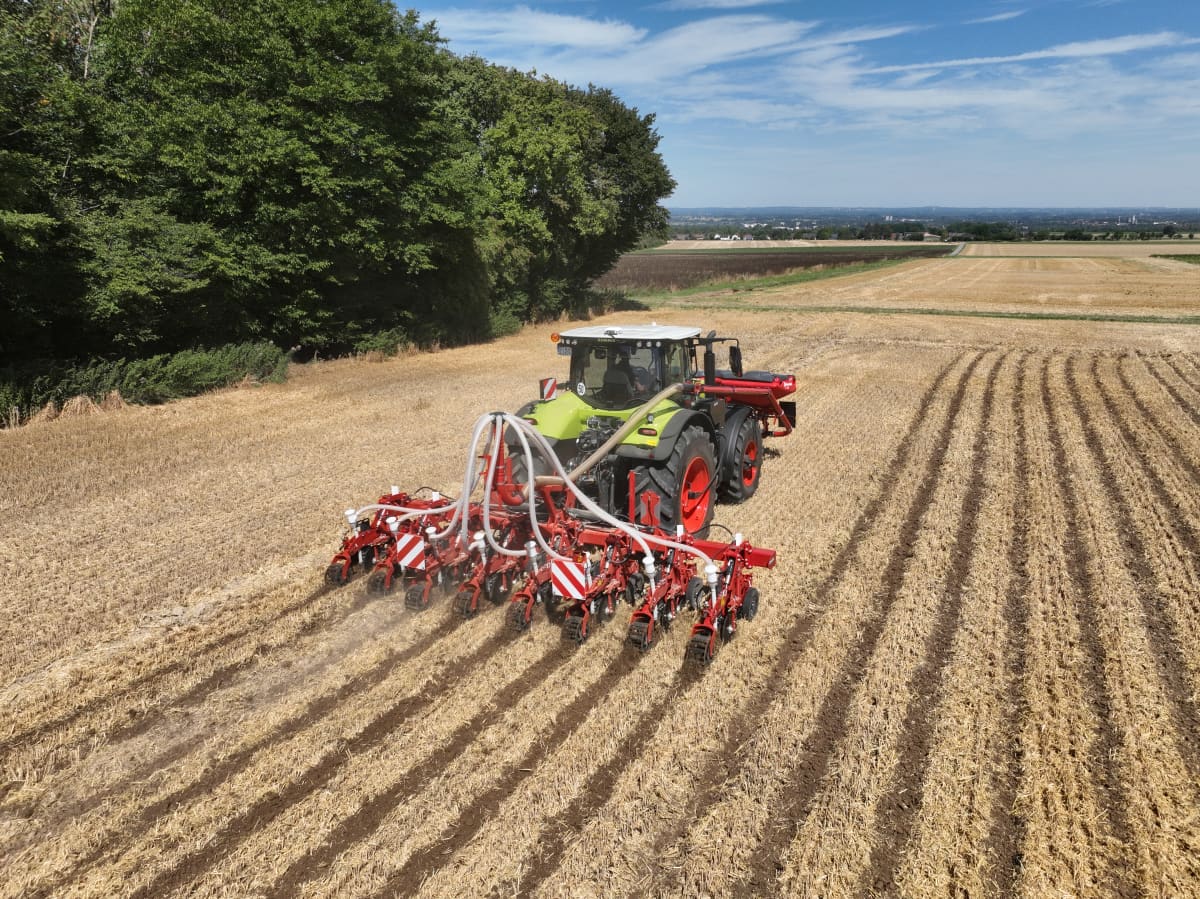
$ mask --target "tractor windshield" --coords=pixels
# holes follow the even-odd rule
[[[660,372],[660,349],[625,343],[605,342],[576,345],[573,349],[571,363],[571,388],[582,398],[596,407],[610,409],[626,409],[643,403],[662,388]]]

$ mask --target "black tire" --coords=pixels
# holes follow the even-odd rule
[[[394,579],[390,584],[388,581],[388,576],[387,572],[381,569],[377,569],[372,572],[367,581],[367,588],[369,593],[373,595],[383,595],[391,591],[395,583]]]
[[[506,615],[506,623],[509,630],[518,633],[523,632],[529,628],[531,623],[529,618],[526,615],[526,607],[523,601],[510,602]]]
[[[760,424],[754,417],[748,417],[743,421],[735,435],[730,458],[730,470],[721,486],[722,499],[736,504],[749,499],[757,491],[761,476],[761,469],[763,454],[762,433]]]
[[[750,586],[747,590],[742,602],[738,615],[739,618],[747,622],[752,620],[757,615],[760,597],[758,589]]]
[[[415,612],[419,612],[423,611],[427,608],[426,599],[426,585],[423,583],[415,583],[408,587],[405,594],[405,605],[408,610]]]
[[[573,643],[577,646],[582,645],[588,639],[589,631],[587,624],[582,616],[569,616],[564,623],[562,634],[562,640]]]
[[[501,602],[507,597],[510,585],[505,582],[505,576],[500,573],[494,573],[486,576],[483,587],[483,593],[490,602],[497,604]]]
[[[324,578],[325,582],[329,587],[336,588],[344,585],[349,579],[349,573],[348,568],[341,563],[333,563],[326,570]]]
[[[648,652],[652,645],[653,640],[648,638],[649,624],[645,619],[637,619],[630,623],[627,635],[627,643],[638,651],[642,653]]]
[[[658,511],[661,528],[673,534],[678,524],[683,523],[687,532],[699,538],[707,537],[714,510],[717,478],[717,469],[713,445],[706,431],[698,425],[693,424],[685,428],[678,437],[669,457],[662,462],[635,466],[635,492],[639,499],[638,508],[640,515],[641,497],[652,491],[659,497]],[[684,480],[689,477],[696,481],[704,481],[703,496],[696,483],[690,491],[684,489]],[[707,468],[707,478],[701,478],[697,465]]]
[[[694,612],[698,612],[702,603],[702,596],[705,586],[701,578],[693,576],[689,581],[686,587],[685,594],[685,601],[689,609]]]
[[[477,610],[472,608],[473,598],[475,591],[468,586],[463,586],[453,599],[453,608],[456,614],[465,619],[469,619],[475,615]]]
[[[698,634],[691,637],[685,649],[685,663],[690,665],[697,669],[705,669],[712,663],[714,656],[713,646],[708,634]]]

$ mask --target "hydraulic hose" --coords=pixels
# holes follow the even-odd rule
[[[560,477],[549,479],[552,484],[562,483],[567,487],[583,507],[607,524],[625,533],[635,540],[646,554],[650,555],[648,544],[679,550],[702,559],[707,566],[713,564],[711,558],[696,547],[643,532],[631,525],[618,519],[601,508],[577,487],[569,478],[556,454],[546,441],[544,436],[528,422],[515,416],[506,415],[506,419],[519,430],[528,433],[542,450],[543,454],[559,472]]]

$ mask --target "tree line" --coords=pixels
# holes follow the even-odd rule
[[[0,10],[0,360],[7,364],[145,357],[187,348],[253,341],[334,353],[372,342],[455,343],[509,331],[526,321],[555,316],[586,301],[588,284],[647,233],[665,232],[667,212],[659,203],[675,186],[657,149],[654,121],[601,87],[580,88],[449,53],[433,25],[382,0],[8,0]]]

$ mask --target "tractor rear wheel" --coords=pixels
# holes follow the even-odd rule
[[[723,499],[736,503],[749,499],[757,490],[761,475],[761,467],[763,451],[761,426],[756,418],[748,417],[743,421],[734,437],[729,472],[721,486]]]
[[[651,492],[658,496],[658,514],[660,526],[669,533],[674,532],[677,525],[682,524],[686,532],[700,538],[706,538],[713,515],[717,470],[713,445],[706,431],[698,425],[690,425],[680,433],[670,455],[664,462],[636,466],[634,487],[640,507],[642,497]]]

